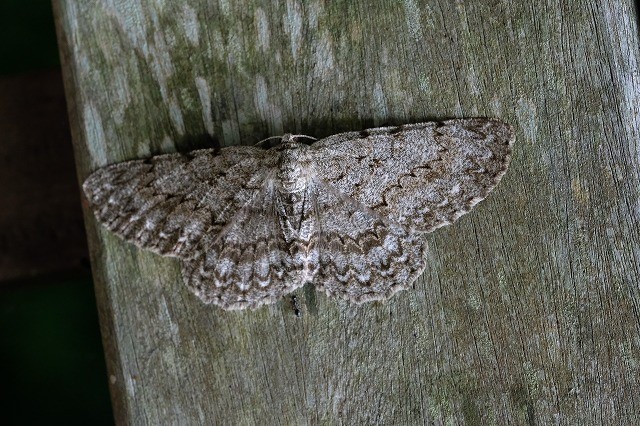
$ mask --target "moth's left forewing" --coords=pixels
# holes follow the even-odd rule
[[[90,206],[99,222],[117,235],[141,248],[148,249],[158,254],[188,259],[198,255],[199,242],[205,234],[216,234],[261,187],[268,169],[273,166],[276,159],[264,150],[252,147],[239,146],[220,149],[204,149],[185,154],[177,153],[160,155],[144,160],[136,160],[113,164],[99,169],[90,175],[83,184],[83,189]]]

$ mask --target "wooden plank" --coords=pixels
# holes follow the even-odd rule
[[[20,75],[0,77],[0,283],[43,274],[65,271],[86,271],[88,254],[75,171],[62,79],[60,70],[49,70]]]
[[[223,145],[250,144],[268,136],[294,131],[320,137],[346,129],[463,116],[498,116],[517,127],[517,140],[512,167],[491,197],[455,225],[430,235],[429,267],[413,291],[400,293],[388,302],[355,306],[329,299],[307,287],[295,293],[302,316],[297,317],[290,299],[256,311],[228,312],[202,304],[182,286],[177,262],[135,249],[97,226],[88,213],[90,244],[116,416],[120,423],[301,423],[634,424],[640,407],[636,390],[640,373],[639,264],[638,27],[633,1],[529,2],[365,1],[338,2],[166,1],[134,3],[54,1],[80,179],[104,164],[165,152],[210,146],[213,138]]]

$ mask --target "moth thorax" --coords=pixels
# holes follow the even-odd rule
[[[306,152],[306,146],[295,143],[289,145],[281,151],[279,162],[279,168],[278,177],[284,191],[292,193],[302,191],[306,188],[309,176],[311,165]]]

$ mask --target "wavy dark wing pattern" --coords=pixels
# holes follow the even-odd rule
[[[283,230],[283,217],[280,210],[282,201],[273,181],[270,177],[262,189],[256,193],[254,198],[235,214],[226,227],[217,235],[209,234],[202,239],[198,248],[199,257],[183,262],[183,278],[188,287],[206,303],[213,303],[227,309],[255,308],[262,305],[276,302],[284,295],[301,286],[313,277],[306,268],[305,257],[300,253],[292,254],[292,242]]]
[[[507,169],[514,140],[513,128],[499,120],[476,118],[385,127],[334,135],[307,146],[287,134],[273,148],[237,147],[165,155],[107,166],[93,173],[82,186],[97,219],[116,234],[142,248],[181,259],[183,278],[187,286],[206,303],[213,303],[225,309],[254,308],[274,302],[309,281],[330,295],[358,302],[384,299],[411,285],[425,267],[426,244],[422,234],[452,222],[488,195]]]
[[[272,153],[258,148],[241,146],[221,149],[204,149],[185,154],[172,154],[156,156],[149,159],[124,162],[105,167],[94,172],[83,184],[83,189],[97,219],[113,232],[138,246],[159,254],[187,259],[197,255],[195,250],[204,234],[217,234],[238,211],[251,200],[263,187],[265,178],[277,159]]]
[[[441,226],[449,224],[468,211],[486,196],[500,180],[508,167],[514,136],[513,129],[508,124],[495,119],[473,118],[376,128],[358,132],[351,132],[334,135],[321,140],[311,146],[316,160],[316,172],[331,186],[381,215],[419,232],[429,232]]]
[[[318,248],[320,267],[315,283],[318,288],[323,290],[330,296],[338,296],[359,303],[374,300],[386,299],[398,291],[406,288],[412,284],[425,267],[425,257],[426,243],[421,235],[385,218],[352,198],[321,182],[318,182],[316,199]]]

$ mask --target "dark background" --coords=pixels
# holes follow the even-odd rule
[[[0,278],[0,424],[113,424],[93,288],[86,254],[57,264],[62,268],[39,268],[36,256],[32,257],[34,266],[22,275]],[[0,8],[0,81],[12,82],[32,81],[31,87],[39,87],[37,80],[41,74],[50,77],[59,73],[59,61],[50,0],[23,1],[17,0],[1,0]],[[37,244],[45,226],[53,227],[45,250],[66,253],[62,245],[71,244],[84,245],[73,232],[60,233],[54,224],[74,222],[77,229],[81,224],[79,196],[76,204],[65,207],[58,206],[45,214],[42,227],[26,228],[0,230],[0,258],[8,258],[25,247],[19,247],[10,239],[18,235],[19,240]],[[0,209],[21,216],[28,216],[26,209],[47,209],[36,204],[47,198],[33,196],[30,205],[6,202]],[[61,146],[53,152],[65,153],[65,170],[72,168],[71,139],[60,138],[51,142]],[[60,185],[54,190],[46,186],[58,181],[43,168],[41,180],[43,193],[56,197],[56,191],[65,191]],[[8,181],[0,182],[0,190],[19,187],[20,176],[5,176]],[[0,144],[6,148],[15,142],[15,132],[10,135],[0,133]],[[5,92],[4,97],[5,111],[11,111],[12,97]],[[5,149],[3,161],[26,161],[10,158],[12,149]],[[63,111],[55,121],[61,127],[67,126]],[[29,148],[38,158],[38,146],[37,142],[34,148]],[[74,171],[69,170],[72,181],[65,183],[77,186],[73,180]],[[29,99],[15,99],[16,103],[25,104]],[[1,223],[1,227],[10,227],[12,223]],[[76,198],[74,191],[71,200]]]

